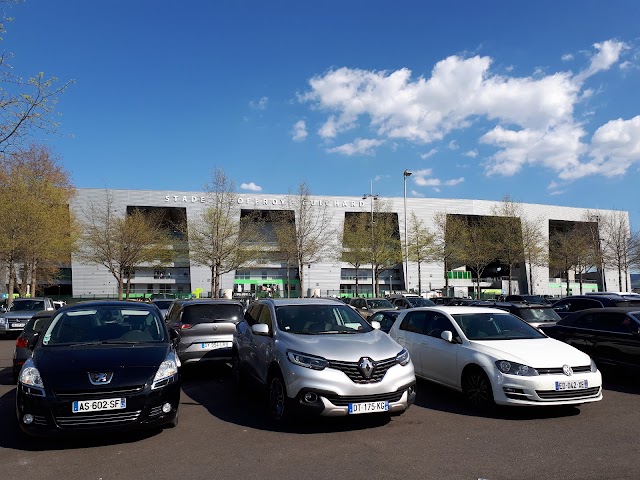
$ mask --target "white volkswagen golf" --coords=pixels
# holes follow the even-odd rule
[[[444,307],[410,308],[399,315],[389,334],[410,352],[417,376],[463,392],[472,406],[480,410],[490,409],[494,404],[509,405],[574,405],[602,400],[602,377],[595,364],[589,356],[569,345],[550,338],[512,314],[499,309],[476,307]]]

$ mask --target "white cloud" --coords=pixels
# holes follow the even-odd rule
[[[448,147],[451,150],[455,150],[459,149],[459,147],[456,141],[454,140],[453,140],[449,142]]]
[[[566,62],[570,61],[574,59],[574,55],[570,53],[562,55],[561,60],[565,62]]]
[[[292,140],[297,142],[304,141],[308,134],[306,127],[306,124],[304,120],[298,120],[294,125],[291,133],[292,135]]]
[[[327,149],[327,152],[332,153],[338,153],[349,156],[354,155],[371,155],[375,154],[375,148],[383,144],[385,141],[374,139],[363,139],[358,138],[354,142],[345,144],[334,148]]]
[[[438,152],[438,148],[434,148],[424,153],[420,154],[420,158],[425,159],[426,159],[434,155]]]
[[[256,101],[250,101],[249,103],[250,107],[259,110],[264,110],[267,108],[269,99],[265,95],[258,100]]]
[[[246,190],[257,192],[258,192],[262,191],[262,187],[258,185],[257,185],[253,182],[249,182],[251,183],[242,183],[240,186],[241,189]]]
[[[464,182],[464,178],[462,177],[456,179],[444,180],[444,181],[438,178],[431,177],[433,170],[431,169],[422,169],[414,172],[412,176],[416,185],[426,187],[454,186]],[[441,191],[440,190],[436,188],[437,191]]]
[[[543,67],[528,76],[513,76],[491,72],[492,58],[478,55],[468,58],[451,56],[438,62],[428,76],[412,77],[412,72],[407,67],[394,71],[373,71],[343,67],[309,79],[310,90],[298,98],[317,110],[327,112],[327,119],[318,132],[321,137],[332,139],[363,125],[376,132],[376,138],[358,139],[327,151],[348,155],[372,153],[378,142],[403,140],[421,145],[443,140],[451,132],[465,129],[482,118],[492,123],[480,137],[480,142],[495,147],[495,154],[486,158],[486,174],[514,175],[527,165],[544,166],[566,179],[603,172],[599,166],[615,153],[615,159],[626,148],[620,168],[608,171],[617,174],[627,168],[635,152],[633,139],[621,136],[616,140],[627,144],[616,146],[616,152],[608,153],[609,144],[604,144],[595,134],[592,155],[584,127],[574,116],[576,106],[594,94],[583,83],[595,74],[612,68],[630,46],[615,39],[595,43],[587,66],[577,74],[570,71],[547,72]],[[433,149],[419,156],[426,158],[436,153]],[[458,146],[454,140],[448,144],[450,149]],[[562,60],[569,61],[572,55],[566,54]],[[607,123],[603,131],[614,128]]]
[[[464,155],[471,158],[475,158],[479,155],[478,154],[477,150],[469,150],[471,151],[467,151]]]
[[[421,192],[419,192],[415,190],[411,190],[410,193],[411,196],[416,197],[425,197],[425,195]]]

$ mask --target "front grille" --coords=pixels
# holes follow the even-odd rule
[[[540,391],[536,390],[537,395],[542,399],[549,400],[569,400],[585,398],[594,397],[598,395],[600,391],[600,387],[593,387],[585,389],[577,390],[565,390],[563,391],[547,390]]]
[[[74,427],[81,427],[109,426],[132,423],[136,421],[140,415],[141,411],[137,410],[138,411],[129,411],[113,413],[89,414],[84,415],[62,416],[58,416],[54,417],[55,421],[61,428]]]
[[[558,367],[556,368],[536,368],[536,369],[540,375],[551,374],[563,374],[563,367]],[[576,367],[571,367],[574,373],[583,373],[592,371],[590,366],[578,366]]]
[[[162,407],[162,405],[160,405],[150,409],[149,416],[150,417],[154,417],[159,416],[163,414]]]
[[[405,390],[400,391],[380,394],[369,395],[351,396],[323,395],[328,401],[337,406],[347,406],[351,403],[374,402],[383,401],[396,402],[400,400]]]
[[[41,426],[45,426],[47,425],[47,421],[45,416],[34,415],[34,417],[33,424]]]
[[[87,390],[54,390],[54,395],[61,400],[86,400],[101,399],[111,397],[120,397],[130,395],[134,395],[140,392],[144,389],[144,385],[140,386],[130,386],[118,388],[106,388]]]
[[[363,384],[377,383],[381,381],[390,368],[397,364],[396,357],[378,361],[373,361],[373,370],[370,378],[366,378],[360,369],[358,365],[359,362],[349,362],[329,360],[328,363],[328,367],[341,371],[347,375],[354,383]]]

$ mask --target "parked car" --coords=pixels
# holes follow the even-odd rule
[[[504,299],[505,302],[518,303],[516,302],[528,303],[532,303],[541,305],[548,304],[550,305],[551,303],[545,296],[541,295],[507,295]]]
[[[543,332],[551,337],[569,344],[590,355],[600,367],[614,367],[628,370],[632,369],[637,371],[640,367],[640,307],[625,308],[608,307],[593,309],[587,309],[572,313],[552,326],[543,327]]]
[[[454,297],[448,297],[444,296],[442,297],[433,297],[429,299],[435,304],[438,305],[445,305],[449,303],[450,301],[454,300]]]
[[[47,310],[35,313],[27,322],[23,330],[17,338],[13,358],[13,368],[12,373],[14,382],[17,382],[19,373],[22,366],[29,357],[31,357],[31,351],[28,347],[29,340],[35,335],[39,333],[53,315],[54,311],[45,311]]]
[[[163,317],[164,318],[166,318],[168,310],[170,306],[174,301],[173,299],[154,299],[150,302],[157,306],[160,310]]]
[[[417,295],[393,295],[388,299],[396,308],[401,309],[429,306],[434,306],[435,304],[433,301],[423,298]]]
[[[595,364],[588,355],[566,344],[550,338],[517,317],[505,311],[493,308],[441,306],[402,311],[390,332],[390,336],[409,351],[415,366],[415,375],[462,392],[473,407],[480,410],[490,410],[494,404],[507,405],[574,405],[602,400],[601,375]]]
[[[484,302],[484,301],[476,299],[466,298],[453,298],[445,305],[448,306],[467,306],[479,303],[480,302]]]
[[[615,294],[597,294],[595,295],[578,295],[566,297],[555,302],[552,306],[562,319],[563,318],[574,312],[586,309],[594,308],[613,307],[640,307],[640,299],[625,298]]]
[[[55,309],[52,299],[47,297],[35,297],[33,298],[18,298],[14,299],[8,310],[0,315],[0,335],[5,335],[11,333],[20,333],[24,328],[28,320],[36,313],[43,310],[54,311]]]
[[[509,312],[526,321],[531,325],[537,328],[544,325],[551,325],[560,320],[561,318],[551,305],[524,303],[502,302],[484,302],[481,304],[473,304],[473,306],[483,306],[493,308],[498,308]]]
[[[356,297],[351,299],[350,304],[353,308],[357,310],[365,319],[374,313],[380,310],[389,309],[393,309],[394,307],[392,303],[385,298],[364,298]]]
[[[242,385],[250,379],[267,388],[269,392],[269,410],[271,418],[277,423],[286,421],[296,412],[329,416],[375,413],[403,413],[415,400],[415,379],[413,366],[407,352],[387,335],[370,324],[351,308],[338,301],[319,299],[261,299],[250,306],[243,321],[238,324],[234,339],[232,366],[233,376],[238,384]]]
[[[383,332],[388,333],[400,312],[399,310],[394,309],[392,310],[382,310],[375,313],[368,318],[369,323],[377,322],[380,324],[380,328]]]
[[[27,360],[20,371],[16,397],[16,411],[19,425],[25,433],[34,435],[89,430],[113,429],[118,430],[156,426],[173,426],[177,425],[180,390],[179,363],[170,340],[168,331],[156,307],[144,303],[116,301],[94,301],[80,303],[57,310],[42,332],[31,339],[29,345],[33,350],[32,357]]]
[[[236,324],[242,320],[244,311],[243,305],[238,301],[223,299],[197,299],[177,303],[171,310],[166,320],[179,358],[183,365],[208,361],[219,362],[229,361],[231,357],[233,334],[236,328]]]

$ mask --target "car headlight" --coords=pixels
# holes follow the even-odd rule
[[[598,370],[597,366],[593,359],[590,359],[590,371],[593,372],[597,372]]]
[[[287,357],[291,363],[304,367],[309,368],[316,370],[322,370],[328,366],[328,361],[324,358],[311,355],[291,350],[286,350]]]
[[[0,324],[2,324],[6,325],[8,323],[6,318],[2,317],[0,317]]]
[[[175,356],[173,352],[170,352],[165,359],[160,365],[156,374],[153,381],[152,389],[160,388],[170,383],[173,378],[178,372],[178,363]]]
[[[404,366],[408,364],[410,360],[409,352],[404,348],[403,348],[396,358],[396,362],[401,365]]]
[[[24,385],[37,388],[44,389],[43,382],[40,373],[36,367],[32,359],[30,357],[25,363],[20,373],[19,378],[19,382]]]
[[[500,372],[504,374],[524,376],[536,376],[540,374],[533,368],[526,365],[521,364],[504,360],[500,360],[495,362],[496,365]]]

